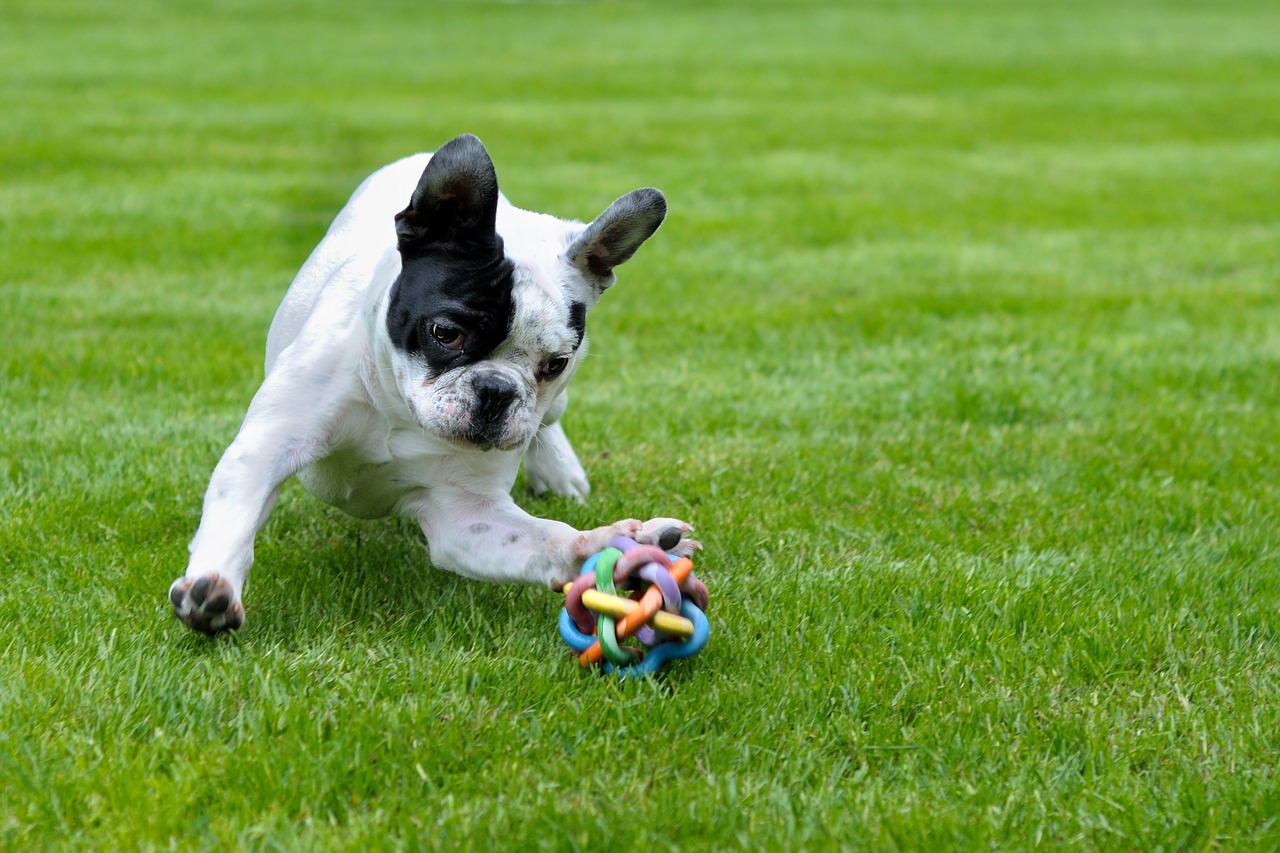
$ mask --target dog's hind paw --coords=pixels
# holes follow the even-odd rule
[[[173,607],[174,615],[190,629],[209,635],[240,628],[244,621],[244,611],[238,595],[231,583],[220,575],[213,574],[198,578],[180,578],[173,583],[169,592],[169,599]]]

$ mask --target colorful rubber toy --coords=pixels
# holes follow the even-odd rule
[[[579,665],[586,667],[603,661],[605,672],[634,677],[651,675],[668,661],[694,655],[706,645],[710,628],[704,612],[709,597],[705,585],[693,575],[693,563],[688,557],[674,558],[655,546],[643,546],[621,535],[610,542],[609,547],[588,559],[576,581],[565,585],[566,605],[559,618],[560,635],[578,654]],[[646,650],[619,642],[633,636]],[[630,593],[630,598],[617,595],[619,588]]]

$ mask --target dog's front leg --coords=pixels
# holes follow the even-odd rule
[[[245,617],[240,594],[254,559],[254,539],[276,503],[282,483],[323,454],[326,429],[325,411],[304,395],[307,384],[299,384],[296,372],[287,364],[270,373],[255,396],[237,436],[218,462],[205,495],[200,526],[189,547],[190,555],[186,573],[171,584],[169,596],[176,617],[193,630],[209,634],[240,628]]]
[[[549,491],[555,495],[584,502],[590,493],[590,486],[587,476],[559,422],[542,426],[526,451],[524,464],[530,486],[535,494],[542,495]]]
[[[533,517],[517,506],[508,494],[498,493],[484,496],[451,490],[438,490],[419,507],[417,516],[428,541],[431,560],[436,566],[471,578],[501,582],[515,582],[548,585],[557,590],[576,577],[587,558],[606,547],[612,538],[621,534],[646,544],[659,544],[673,552],[690,553],[700,545],[687,537],[693,527],[676,519],[664,518],[641,522],[632,518],[582,532],[563,522]]]
[[[523,462],[530,486],[535,494],[542,495],[549,491],[556,495],[584,502],[590,493],[590,485],[586,474],[559,421],[567,408],[568,396],[562,392],[549,406],[542,420],[539,430],[527,449]]]

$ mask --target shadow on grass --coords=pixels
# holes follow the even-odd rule
[[[350,518],[296,489],[289,500],[284,500],[259,538],[255,564],[245,588],[246,624],[235,643],[245,639],[296,646],[333,638],[377,642],[379,637],[411,638],[414,642],[480,651],[502,649],[513,635],[553,630],[561,599],[540,587],[483,583],[432,567],[423,533],[414,521],[396,518],[367,521]],[[536,514],[545,508],[522,496],[521,500]]]

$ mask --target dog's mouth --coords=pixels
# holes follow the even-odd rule
[[[461,427],[445,431],[430,427],[423,427],[430,432],[446,440],[451,444],[463,450],[478,450],[484,452],[496,450],[505,452],[520,449],[528,443],[529,438],[520,433],[508,434],[489,425],[479,429],[469,430]]]
[[[518,437],[509,437],[498,439],[483,437],[457,436],[450,439],[456,444],[465,448],[478,450],[485,452],[496,450],[505,452],[520,449],[525,443],[525,439]]]

